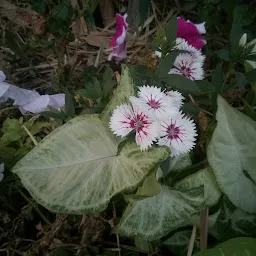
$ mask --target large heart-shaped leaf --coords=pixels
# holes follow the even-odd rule
[[[160,238],[172,231],[186,224],[191,216],[201,211],[203,208],[202,202],[204,202],[203,187],[194,188],[189,191],[183,192],[173,189],[171,189],[167,186],[162,186],[159,194],[140,200],[131,200],[121,220],[117,231],[121,234],[128,236],[137,236],[147,240],[155,240]]]
[[[213,170],[220,188],[228,197],[234,205],[250,213],[256,213],[256,184],[256,156],[255,158],[256,146],[255,140],[256,134],[256,122],[230,106],[228,104],[221,96],[218,96],[217,126],[213,134],[212,139],[208,147],[207,152],[208,160]]]
[[[192,256],[254,256],[256,251],[256,240],[255,238],[243,237],[239,237],[241,238],[236,238],[232,239],[220,244],[214,248],[200,252],[197,253]]]
[[[102,122],[97,115],[89,115],[75,118],[56,130],[48,136],[30,152],[13,168],[13,172],[19,175],[23,184],[37,201],[50,210],[56,212],[63,212],[81,214],[100,211],[104,210],[111,198],[116,194],[122,191],[135,188],[146,176],[152,168],[155,168],[158,164],[169,156],[170,152],[169,148],[165,147],[154,147],[147,151],[141,152],[139,147],[133,142],[125,141],[118,149],[118,143],[116,139]]]
[[[204,187],[204,200],[206,207],[210,207],[216,204],[218,201],[221,195],[221,193],[217,184],[214,176],[210,167],[208,167],[188,176],[180,181],[176,183],[174,187],[182,191],[186,191],[192,188],[201,186],[202,184]]]

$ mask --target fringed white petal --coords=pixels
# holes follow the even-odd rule
[[[161,128],[160,127],[161,134],[157,144],[160,145],[165,145],[169,147],[170,147],[171,151],[172,151],[171,156],[176,156],[181,154],[188,153],[195,145],[196,138],[195,138],[197,135],[195,123],[193,121],[179,113],[174,117],[173,117],[166,121],[162,121],[160,124]]]

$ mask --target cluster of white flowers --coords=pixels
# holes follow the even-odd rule
[[[110,127],[114,134],[118,136],[124,137],[133,132],[135,132],[136,143],[140,146],[141,150],[145,150],[152,146],[154,142],[161,146],[164,145],[169,146],[172,152],[170,156],[175,156],[189,152],[195,145],[195,138],[197,135],[195,123],[184,115],[180,110],[183,103],[184,98],[181,93],[174,91],[161,91],[161,89],[157,87],[143,85],[145,86],[140,87],[137,97],[130,97],[130,104],[122,104],[114,110],[110,120]]]
[[[205,59],[205,55],[202,55],[201,51],[190,45],[188,43],[185,39],[180,38],[176,38],[176,45],[174,48],[181,51],[185,51],[187,53],[180,53],[175,60],[173,66],[168,73],[169,74],[175,74],[182,75],[191,80],[202,80],[204,77],[204,72],[203,67]]]

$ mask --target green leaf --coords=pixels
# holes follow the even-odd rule
[[[178,172],[192,164],[189,154],[185,154],[178,156],[174,157],[170,157],[161,164],[161,168],[158,169],[157,174],[158,179],[160,178],[164,178],[165,176],[171,172]]]
[[[163,245],[167,247],[168,247],[169,250],[176,255],[181,255],[179,256],[187,255],[188,248],[189,244],[191,238],[192,230],[181,230],[183,231],[178,231],[173,234],[172,236],[167,239],[163,241]],[[197,251],[200,247],[200,240],[198,236],[197,236],[195,240],[194,247],[193,251]]]
[[[22,183],[35,199],[45,207],[54,212],[61,212],[79,214],[85,214],[104,210],[107,206],[110,199],[115,195],[123,191],[136,188],[139,183],[145,178],[150,171],[169,156],[170,152],[169,148],[165,147],[154,147],[147,151],[141,152],[140,148],[133,142],[126,141],[122,143],[122,147],[118,149],[118,143],[115,136],[103,124],[97,115],[90,115],[76,117],[50,134],[21,160],[12,170],[15,173],[20,177]]]
[[[256,122],[230,106],[228,104],[221,96],[218,96],[218,109],[216,117],[218,122],[207,150],[207,154],[208,160],[213,170],[220,188],[228,197],[234,205],[250,213],[256,213],[256,201],[252,199],[256,197],[256,157],[255,159],[256,146],[254,139],[256,135]]]
[[[215,87],[217,92],[221,92],[224,84],[224,75],[222,70],[222,66],[220,62],[215,69],[212,75],[212,86]]]
[[[256,69],[252,69],[252,70],[246,73],[245,72],[246,80],[250,83],[252,83],[256,82]]]
[[[246,60],[255,61],[256,63],[256,54],[249,54],[251,55],[247,55],[245,58]]]
[[[181,192],[175,189],[171,189],[167,186],[161,186],[161,192],[157,195],[140,200],[131,200],[122,217],[117,230],[121,235],[130,236],[137,236],[143,239],[151,241],[158,239],[166,235],[173,230],[174,230],[187,224],[189,218],[193,215],[200,212],[204,208],[202,204],[203,200],[203,188],[201,187],[192,189],[185,192]]]
[[[129,101],[130,96],[136,95],[135,94],[135,87],[131,75],[127,66],[123,65],[122,66],[122,71],[120,83],[117,87],[117,88],[114,92],[114,96],[108,104],[105,109],[101,115],[101,120],[102,118],[103,122],[108,124],[110,117],[111,116],[114,109],[118,106],[123,103],[128,103]]]
[[[196,82],[193,81],[184,77],[184,76],[174,74],[170,74],[169,76],[168,74],[167,80],[168,84],[173,88],[185,93],[198,94],[200,93],[200,90],[196,83]]]
[[[244,86],[245,86],[247,82],[246,78],[244,74],[240,72],[236,72],[235,75],[236,73],[236,78],[237,86],[240,88],[244,88]]]
[[[226,49],[222,49],[216,52],[219,58],[224,60],[228,62],[229,62],[231,58],[230,55],[229,51],[226,50]]]
[[[173,42],[176,38],[177,30],[177,17],[178,16],[174,15],[173,16],[168,23],[166,27],[165,32],[167,38],[169,42]]]
[[[247,237],[243,238],[239,238],[235,238],[227,241],[211,249],[206,250],[195,254],[192,256],[241,256],[253,256],[255,255],[256,247],[256,239]]]
[[[175,188],[180,190],[181,191],[186,191],[193,188],[198,187],[202,185],[204,186],[204,202],[207,207],[210,207],[214,205],[219,201],[221,194],[221,193],[218,186],[216,182],[216,180],[210,167],[203,169],[193,174],[188,176],[175,184],[174,186]]]
[[[54,112],[50,111],[45,111],[40,113],[41,115],[42,116],[56,119],[63,120],[65,119],[65,114],[63,117],[63,114],[61,112],[59,113]]]
[[[235,8],[233,14],[233,20],[232,27],[230,33],[229,39],[230,47],[232,53],[236,53],[236,51],[239,45],[239,41],[242,35],[242,22],[241,22],[243,18],[241,16],[238,8]]]
[[[171,51],[168,55],[163,58],[160,59],[158,67],[156,73],[160,78],[165,78],[169,76],[168,72],[169,72],[175,60],[179,53],[179,51]]]
[[[209,233],[219,240],[224,241],[236,237],[247,236],[252,237],[256,237],[256,214],[250,214],[240,209],[235,207],[225,196],[221,203],[220,212],[216,221],[214,225],[209,229]]]
[[[148,13],[150,6],[151,1],[149,0],[140,0],[139,3],[139,25],[143,24],[146,19],[148,15]]]
[[[65,109],[67,116],[73,118],[75,115],[75,101],[73,95],[68,91],[70,90],[66,89],[65,96]]]
[[[63,0],[61,4],[58,5],[53,8],[52,7],[51,13],[52,17],[56,20],[62,21],[64,22],[69,19],[72,15],[72,9],[68,0]]]
[[[113,78],[113,70],[108,66],[107,65],[104,73],[102,82],[103,92],[103,96],[106,98],[108,98],[110,94],[111,90],[112,90],[116,83],[114,79]]]

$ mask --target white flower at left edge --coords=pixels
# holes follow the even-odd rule
[[[155,122],[146,114],[136,106],[131,106],[127,104],[122,104],[114,110],[110,120],[110,127],[114,134],[118,136],[124,137],[130,133],[130,132],[135,131],[136,133],[135,137],[136,139],[136,143],[140,146],[141,150],[145,150],[152,146],[153,142],[157,140],[158,134],[158,126],[156,122]]]
[[[174,67],[167,73],[170,74],[175,74],[182,75],[191,80],[203,80],[204,77],[203,62],[194,61],[190,54],[186,53],[184,54],[179,54],[175,60],[173,65]]]
[[[18,107],[22,114],[26,112],[36,113],[40,113],[46,110],[47,106],[54,109],[62,109],[65,105],[65,94],[45,95],[40,95],[38,92],[24,89],[18,87],[5,82],[4,81],[6,78],[3,72],[0,70],[0,99],[3,103],[9,99],[15,100],[14,101],[13,105]]]
[[[157,144],[161,146],[164,145],[170,147],[171,151],[172,151],[171,156],[177,156],[181,154],[188,153],[195,145],[196,138],[195,138],[197,135],[195,123],[193,121],[186,117],[183,116],[185,115],[180,113],[175,116],[167,120],[161,122],[160,125],[160,132],[161,130],[160,138]]]
[[[177,114],[178,110],[175,103],[172,98],[167,96],[164,92],[161,91],[161,88],[153,86],[144,86],[146,85],[139,87],[138,97],[130,97],[130,102],[131,100],[132,104],[137,106],[155,120],[162,120],[167,118],[175,114]]]

